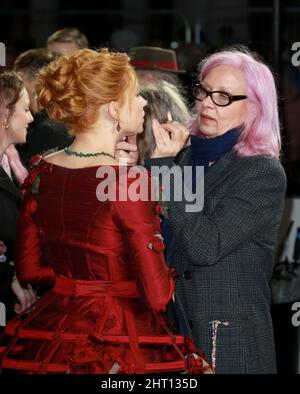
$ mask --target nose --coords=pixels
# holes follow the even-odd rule
[[[147,102],[147,100],[146,100],[141,96],[140,96],[142,101],[142,105],[143,109],[148,103]]]
[[[29,118],[28,123],[32,123],[34,119],[30,110],[28,113],[29,116],[27,117]]]
[[[214,107],[215,104],[213,103],[212,99],[208,94],[206,98],[202,100],[201,104],[203,105],[201,106],[210,107]]]

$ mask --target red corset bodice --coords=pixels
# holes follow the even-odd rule
[[[97,188],[101,179],[97,178],[97,167],[69,169],[51,164],[38,159],[24,184],[25,195],[19,218],[16,266],[19,280],[24,283],[53,285],[53,289],[42,298],[25,319],[15,319],[8,324],[6,334],[12,336],[10,344],[2,353],[2,364],[4,368],[12,368],[39,373],[54,372],[93,373],[106,373],[117,364],[119,372],[194,371],[202,371],[202,357],[196,361],[190,354],[196,351],[189,339],[177,335],[169,325],[162,313],[174,293],[174,271],[166,267],[160,235],[160,222],[155,201],[98,201]],[[14,358],[14,349],[20,340],[22,352]],[[116,186],[120,176],[118,167],[112,167],[116,173]]]

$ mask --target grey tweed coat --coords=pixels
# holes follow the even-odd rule
[[[282,214],[286,185],[286,177],[280,162],[275,159],[264,156],[256,156],[241,158],[231,152],[226,154],[211,166],[205,177],[204,188],[204,206],[202,211],[195,213],[185,212],[185,202],[174,201],[169,203],[168,223],[172,232],[171,242],[167,250],[167,260],[169,265],[175,268],[179,274],[176,284],[176,293],[190,326],[192,335],[197,345],[204,351],[208,361],[212,362],[213,343],[212,338],[212,321],[228,322],[228,326],[224,324],[219,325],[216,338],[216,373],[235,373],[239,374],[254,373],[276,373],[276,367],[272,323],[270,313],[270,304],[271,300],[269,284],[273,268],[273,251]],[[180,153],[175,160],[175,164],[182,166],[190,164],[190,147]],[[147,164],[154,165],[167,163],[162,159],[157,159]]]

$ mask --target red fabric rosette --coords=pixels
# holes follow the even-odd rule
[[[153,235],[151,241],[148,245],[148,248],[152,250],[157,253],[163,252],[165,248],[163,241],[163,236],[162,238],[161,234],[158,233]]]

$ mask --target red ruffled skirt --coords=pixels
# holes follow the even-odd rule
[[[58,277],[54,289],[40,299],[37,303],[9,322],[5,331],[9,341],[7,346],[0,348],[0,365],[2,369],[11,369],[29,373],[156,373],[174,372],[197,373],[210,373],[211,370],[203,355],[195,346],[189,337],[178,335],[162,314],[149,310],[138,298],[134,282],[112,282],[77,280]]]

